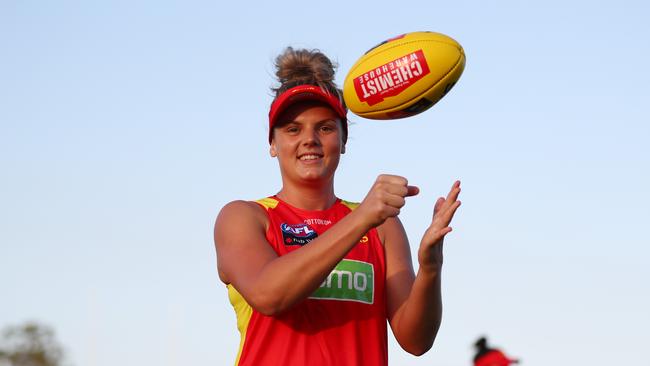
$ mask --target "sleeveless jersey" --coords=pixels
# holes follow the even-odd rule
[[[340,366],[387,366],[387,337],[385,287],[385,254],[377,232],[373,227],[335,267],[321,285],[305,300],[276,316],[265,316],[252,308],[232,285],[228,285],[228,294],[237,316],[237,325],[242,338],[235,366],[302,366],[306,365],[315,366],[335,365]],[[359,205],[338,199],[330,209],[322,211],[306,211],[291,206],[274,196],[257,201],[268,213],[269,226],[265,236],[269,244],[279,256],[298,250],[316,238]]]

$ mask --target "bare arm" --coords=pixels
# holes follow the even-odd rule
[[[406,186],[406,179],[390,176],[380,176],[360,206],[328,230],[305,246],[286,255],[279,257],[268,244],[265,237],[265,228],[267,219],[263,210],[254,203],[241,201],[235,201],[225,206],[220,213],[215,224],[215,243],[217,254],[219,274],[222,280],[233,285],[253,308],[267,315],[279,314],[309,296],[323,281],[335,266],[369,229],[382,223],[389,217],[396,216],[403,205],[405,196],[417,193],[417,188]]]
[[[434,341],[441,323],[442,310],[440,273],[442,265],[442,249],[444,236],[451,231],[449,224],[461,202],[457,200],[460,190],[460,182],[455,182],[446,199],[440,197],[435,205],[432,223],[423,236],[418,253],[419,270],[416,277],[413,271],[408,240],[401,224],[397,218],[387,220],[382,227],[387,259],[387,282],[388,316],[391,327],[398,342],[407,352],[417,355],[421,355],[430,349]]]
[[[348,215],[341,221],[342,225],[336,225],[305,246],[279,258],[266,241],[264,224],[258,215],[264,215],[260,208],[254,207],[254,203],[240,201],[227,204],[219,215],[215,227],[215,240],[219,270],[222,280],[233,285],[242,295],[252,307],[264,314],[270,315],[279,313],[308,296],[319,286],[333,268],[368,230],[367,225],[357,216]]]

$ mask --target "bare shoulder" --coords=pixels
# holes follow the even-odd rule
[[[229,225],[235,222],[253,224],[257,223],[264,224],[267,220],[267,218],[263,208],[258,204],[252,201],[236,200],[225,205],[218,214],[215,225],[215,232],[220,226]]]
[[[214,241],[217,257],[217,265],[220,277],[224,283],[229,283],[231,277],[235,276],[236,269],[230,268],[235,264],[241,263],[244,259],[267,251],[271,248],[266,244],[265,234],[268,227],[268,218],[263,207],[256,203],[249,201],[237,200],[227,204],[222,208],[217,217],[214,228]]]
[[[263,213],[263,208],[258,204],[252,201],[238,200],[234,200],[225,205],[221,210],[220,215],[226,213],[226,214],[251,213]]]

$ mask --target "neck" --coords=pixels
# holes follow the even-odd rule
[[[329,208],[335,203],[337,199],[334,193],[333,182],[322,185],[304,185],[296,186],[283,181],[283,186],[277,196],[284,201],[295,207],[306,210],[325,210]]]

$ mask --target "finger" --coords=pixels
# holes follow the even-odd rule
[[[448,208],[444,215],[444,220],[448,226],[449,222],[450,223],[454,216],[458,208],[460,207],[461,203],[460,201],[456,201],[452,206]]]
[[[456,202],[455,199],[457,196],[456,194],[454,197],[453,192],[450,192],[447,198],[439,198],[435,205],[438,205],[439,203],[439,207],[434,211],[434,215],[436,214],[440,215],[449,210],[450,207]]]
[[[447,194],[447,198],[445,200],[445,208],[447,208],[454,204],[454,202],[458,201],[458,197],[460,194],[460,188],[454,188]]]
[[[419,188],[415,186],[406,186],[398,184],[382,183],[382,186],[388,193],[401,196],[402,197],[407,197],[417,195],[419,192]]]
[[[405,204],[405,199],[403,196],[399,195],[390,194],[386,194],[383,199],[384,203],[392,207],[399,208],[403,207]]]
[[[445,236],[453,230],[452,227],[448,227],[450,226],[446,227],[441,230],[440,231],[440,236],[443,237]]]
[[[390,183],[382,182],[380,187],[390,194],[395,194],[399,196],[405,197],[412,196],[413,188],[420,190],[416,187],[403,185],[402,184]]]
[[[405,177],[394,175],[382,174],[377,178],[377,182],[382,182],[396,184],[404,186],[408,186],[408,181]]]
[[[436,201],[434,207],[434,215],[436,215],[439,211],[442,206],[445,202],[445,200],[443,197],[439,197]]]
[[[449,204],[451,204],[457,200],[459,195],[461,191],[460,187],[453,187],[448,194],[446,199]]]
[[[449,207],[443,211],[437,213],[434,217],[434,221],[433,225],[442,227],[449,225],[454,216],[456,211],[461,204],[461,201],[457,201]]]
[[[441,206],[440,209],[441,212],[445,211],[449,211],[452,207],[462,201],[457,200],[453,201],[447,198]]]
[[[433,219],[431,225],[437,227],[444,227],[448,225],[454,217],[454,214],[456,214],[456,210],[460,207],[460,201],[457,201],[448,207],[440,207],[437,212],[433,213]]]
[[[392,195],[397,195],[402,197],[406,197],[408,194],[408,187],[403,185],[387,183],[382,183],[381,188],[382,189],[386,192]]]
[[[447,196],[447,200],[456,201],[457,198],[461,190],[460,187],[460,181],[456,180],[458,181],[455,181],[450,190]]]
[[[419,187],[415,186],[407,186],[407,192],[406,196],[408,197],[417,195],[418,193],[419,195]]]

